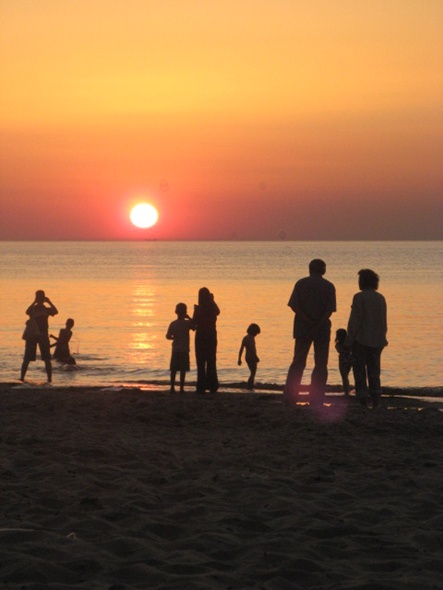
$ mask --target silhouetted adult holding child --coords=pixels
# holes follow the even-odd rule
[[[381,395],[381,384],[380,380],[381,366],[381,354],[384,348],[388,343],[386,338],[387,330],[387,307],[385,297],[378,292],[379,277],[372,269],[363,269],[358,272],[360,292],[354,295],[345,344],[352,349],[354,360],[353,370],[355,382],[356,395],[363,406],[367,406],[368,395],[372,399],[373,407],[378,405]]]
[[[326,271],[326,265],[324,261],[319,259],[313,259],[309,265],[309,276],[299,280],[295,285],[288,304],[295,313],[293,335],[295,339],[294,357],[289,369],[283,395],[283,401],[288,404],[294,404],[298,401],[300,386],[308,354],[313,343],[314,349],[314,368],[312,372],[309,390],[309,400],[311,405],[323,405],[328,372],[327,368],[331,330],[330,316],[336,311],[336,295],[334,285],[323,277]]]
[[[196,331],[195,336],[195,346],[197,369],[197,393],[205,393],[206,389],[212,393],[216,393],[219,386],[216,366],[217,336],[216,323],[220,310],[214,299],[213,295],[205,286],[199,290],[198,297],[198,304],[194,306],[194,312],[192,320],[192,324]]]
[[[50,333],[50,338],[54,339],[56,342],[49,347],[55,347],[53,355],[53,358],[63,364],[73,365],[77,364],[75,360],[72,356],[70,350],[69,343],[72,336],[72,329],[74,325],[74,321],[72,318],[68,318],[65,324],[65,328],[60,329],[58,338]]]
[[[51,301],[45,295],[44,290],[37,290],[34,301],[25,312],[29,317],[23,337],[25,340],[25,350],[24,357],[21,369],[21,375],[20,380],[24,381],[27,370],[30,362],[36,360],[36,355],[37,345],[39,346],[41,357],[44,362],[49,384],[52,380],[52,368],[49,337],[48,330],[48,317],[57,315],[58,311]]]

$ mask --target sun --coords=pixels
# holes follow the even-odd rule
[[[150,204],[146,203],[140,203],[133,207],[130,214],[130,218],[132,223],[136,226],[143,229],[148,228],[154,226],[157,222],[159,217],[158,212],[155,207]]]

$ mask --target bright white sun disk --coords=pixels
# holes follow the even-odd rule
[[[151,205],[147,203],[141,203],[132,208],[130,215],[130,218],[133,224],[138,227],[143,229],[151,227],[157,223],[158,219],[158,213],[156,209]]]

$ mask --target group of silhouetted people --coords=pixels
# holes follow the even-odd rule
[[[172,341],[172,351],[170,364],[171,382],[170,392],[175,392],[176,374],[180,374],[180,392],[184,392],[186,373],[190,368],[190,330],[195,331],[195,352],[197,368],[197,377],[196,392],[202,394],[206,392],[217,393],[219,386],[216,361],[217,349],[217,334],[216,323],[220,310],[208,288],[204,287],[199,290],[198,297],[198,304],[194,306],[194,312],[192,318],[187,314],[187,307],[185,303],[177,303],[175,310],[177,319],[170,323],[165,337]],[[260,332],[260,327],[256,324],[252,324],[248,327],[246,336],[242,340],[238,358],[238,364],[242,365],[242,356],[244,350],[246,362],[250,371],[250,375],[247,384],[248,389],[253,390],[255,376],[259,359],[256,352],[255,338]]]
[[[309,350],[314,347],[314,366],[308,391],[308,402],[313,406],[323,405],[328,375],[328,360],[331,335],[331,316],[336,310],[336,294],[334,285],[324,278],[326,263],[319,259],[313,259],[309,265],[309,275],[296,282],[288,304],[294,312],[293,334],[295,341],[294,355],[288,373],[283,393],[283,401],[289,405],[296,404],[299,399],[300,388]],[[387,344],[387,308],[385,298],[378,291],[379,277],[373,270],[363,269],[358,272],[360,292],[354,295],[347,330],[341,328],[336,331],[335,346],[339,356],[339,368],[345,395],[350,393],[349,375],[352,368],[355,382],[355,392],[362,405],[367,406],[369,398],[373,407],[377,407],[381,395],[380,364],[382,350]],[[219,388],[217,372],[217,333],[216,324],[220,311],[212,293],[205,286],[198,291],[198,302],[194,307],[193,317],[188,316],[186,303],[177,303],[175,310],[177,319],[170,323],[165,337],[173,342],[170,364],[170,391],[175,392],[176,377],[179,373],[180,391],[184,392],[186,374],[190,369],[190,332],[195,330],[195,352],[197,368],[196,393],[216,393]],[[45,365],[48,382],[52,381],[52,357],[66,366],[76,364],[68,348],[75,320],[69,318],[57,337],[49,335],[48,318],[57,314],[58,310],[42,290],[37,290],[34,302],[25,310],[29,318],[23,335],[25,350],[21,373],[23,382],[30,361],[35,361],[38,344]],[[243,354],[250,373],[246,386],[250,390],[254,389],[258,361],[255,339],[260,332],[260,327],[252,322],[242,340],[238,356],[238,365],[242,364]],[[50,347],[56,347],[51,357]],[[50,338],[56,341],[50,345]]]
[[[167,332],[166,337],[172,341],[172,350],[170,367],[171,375],[171,392],[175,392],[175,381],[177,372],[180,372],[180,391],[184,392],[185,377],[190,365],[190,331],[195,329],[195,349],[197,368],[197,382],[196,389],[198,394],[207,392],[216,393],[219,387],[216,364],[217,342],[217,334],[216,323],[220,310],[211,292],[205,286],[198,291],[198,303],[194,307],[194,312],[192,318],[187,314],[187,306],[183,303],[177,304],[176,309],[177,319],[170,324]]]
[[[42,360],[44,361],[48,384],[52,382],[52,358],[63,364],[71,366],[77,364],[70,352],[69,344],[72,334],[72,329],[74,325],[74,320],[70,318],[66,320],[65,328],[60,329],[58,337],[49,334],[49,317],[57,315],[58,311],[55,306],[45,294],[44,290],[37,290],[35,294],[35,299],[27,309],[26,313],[29,317],[22,337],[25,342],[25,349],[23,361],[21,368],[20,380],[24,381],[27,370],[30,362],[36,360],[37,345],[39,347]],[[54,344],[50,344],[50,338],[55,340]],[[51,347],[55,348],[53,355],[51,355]]]
[[[285,404],[292,405],[299,401],[300,388],[309,350],[314,347],[314,366],[308,391],[308,400],[311,406],[323,406],[328,375],[328,361],[331,336],[331,316],[336,310],[336,295],[335,286],[323,277],[327,267],[323,260],[315,259],[309,263],[309,276],[300,279],[295,285],[288,304],[294,312],[294,323],[293,334],[295,341],[294,356],[288,372],[283,394]],[[363,269],[358,272],[360,292],[354,295],[347,330],[341,328],[336,331],[335,346],[339,356],[339,369],[345,395],[350,393],[349,373],[353,370],[356,395],[364,407],[370,398],[373,407],[377,406],[381,397],[380,366],[382,349],[387,345],[387,308],[385,298],[378,291],[379,277],[372,269]],[[216,365],[217,336],[216,323],[220,311],[211,292],[205,287],[199,290],[198,305],[194,306],[193,317],[188,316],[186,304],[180,302],[176,308],[177,319],[170,324],[166,337],[173,340],[171,362],[171,392],[175,391],[176,374],[180,371],[180,391],[184,391],[185,377],[189,369],[190,331],[195,330],[195,348],[197,367],[197,393],[208,391],[215,393],[219,387]],[[250,373],[246,388],[253,390],[258,361],[255,338],[260,332],[260,327],[253,322],[248,328],[239,350],[238,363],[241,366],[243,351]]]
[[[325,279],[326,265],[323,260],[315,259],[309,263],[309,276],[301,279],[296,283],[288,304],[294,312],[294,334],[295,342],[294,357],[289,369],[283,395],[285,404],[296,404],[299,398],[300,386],[310,347],[314,346],[314,366],[309,387],[309,403],[314,406],[323,406],[328,374],[328,365],[329,345],[331,337],[331,316],[336,310],[336,295],[334,285]],[[378,291],[379,277],[372,269],[363,269],[358,272],[360,292],[354,295],[347,331],[342,328],[337,330],[335,343],[339,356],[339,369],[342,377],[345,394],[349,394],[350,387],[348,377],[351,368],[353,369],[356,395],[363,406],[367,406],[369,398],[375,408],[378,404],[381,396],[380,365],[382,349],[387,345],[387,308],[385,298]]]

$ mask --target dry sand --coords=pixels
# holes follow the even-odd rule
[[[353,399],[336,398],[320,417],[313,414],[307,406],[283,407],[279,395],[265,394],[170,395],[164,392],[100,391],[95,388],[59,389],[19,389],[0,384],[1,462],[0,589],[182,589],[309,589],[422,590],[442,588],[443,509],[442,486],[443,460],[441,448],[443,414],[435,405],[419,410],[417,400],[384,400],[384,406],[372,412],[359,407]]]

